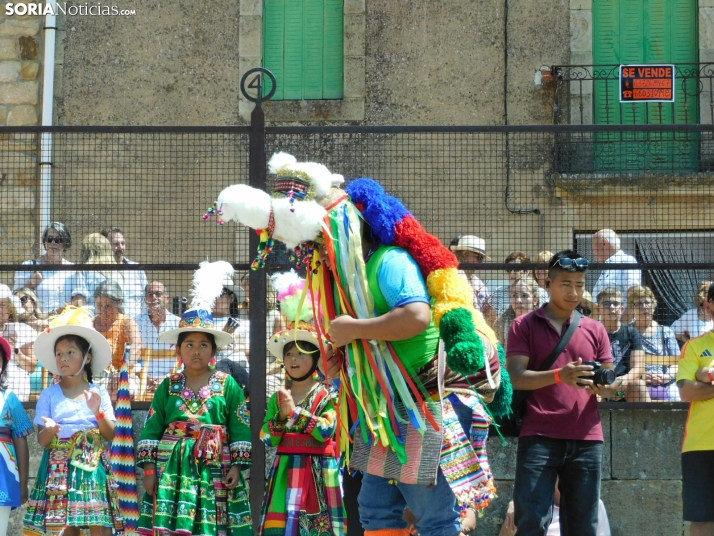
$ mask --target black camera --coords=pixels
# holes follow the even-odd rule
[[[594,376],[581,376],[582,379],[591,379],[595,385],[604,386],[612,385],[616,378],[615,372],[611,369],[602,369],[602,363],[595,361],[587,361],[582,363],[582,365],[591,366],[593,367]],[[586,384],[578,383],[579,386],[584,386]]]

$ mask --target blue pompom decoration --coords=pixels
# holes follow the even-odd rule
[[[361,204],[364,208],[362,215],[382,244],[391,245],[394,239],[396,225],[410,214],[401,201],[395,197],[387,195],[382,186],[372,179],[360,178],[351,182],[346,189],[351,198],[352,202]]]

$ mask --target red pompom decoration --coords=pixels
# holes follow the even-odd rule
[[[411,214],[395,225],[395,236],[393,245],[406,249],[419,265],[426,279],[433,270],[449,268],[458,268],[459,262],[455,255],[441,243],[438,238],[428,233]]]

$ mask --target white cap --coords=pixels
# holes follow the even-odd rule
[[[489,256],[486,255],[486,245],[485,240],[474,235],[463,235],[452,240],[448,248],[453,252],[460,251],[472,251],[483,255],[485,260],[491,260]]]

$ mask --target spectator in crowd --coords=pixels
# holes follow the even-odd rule
[[[216,299],[212,312],[216,326],[231,334],[234,343],[217,348],[216,360],[230,359],[239,363],[249,372],[248,354],[249,350],[249,332],[247,316],[243,318],[240,314],[240,305],[244,300],[244,291],[240,285],[236,285],[231,277],[227,276],[223,286],[223,290],[220,296]]]
[[[584,316],[585,316],[597,319],[598,315],[598,309],[597,304],[593,302],[592,295],[585,289],[581,301],[577,308],[578,311]]]
[[[567,332],[585,288],[587,261],[573,250],[556,253],[549,263],[549,275],[546,281],[551,300],[544,306],[513,321],[509,335],[507,347],[507,365],[514,389],[532,391],[527,400],[518,445],[514,489],[515,525],[521,534],[544,535],[551,520],[556,480],[560,476],[559,488],[562,492],[560,510],[561,533],[566,535],[597,536],[597,531],[603,445],[603,434],[597,404],[597,396],[610,397],[616,393],[613,387],[596,385],[590,377],[594,375],[592,366],[582,364],[588,361],[599,361],[603,368],[613,368],[607,332],[601,323],[583,316],[576,330],[549,370],[539,370]]]
[[[121,286],[125,296],[124,309],[127,315],[131,317],[137,317],[142,311],[142,306],[144,302],[144,292],[147,285],[147,278],[144,271],[138,270],[127,270],[119,272],[120,276],[117,280]],[[123,230],[118,227],[102,230],[102,235],[106,237],[111,244],[114,258],[117,264],[138,264],[137,262],[127,259],[124,255],[126,245]]]
[[[529,275],[527,270],[514,268],[506,270],[509,278],[509,284],[497,288],[491,295],[491,304],[497,317],[502,315],[510,305],[510,286],[517,280]],[[530,263],[531,261],[527,254],[522,251],[514,251],[507,256],[504,262],[517,264],[522,263]],[[546,303],[549,299],[547,291],[543,288],[539,288],[538,292],[540,305]]]
[[[635,319],[634,326],[641,335],[644,349],[646,355],[661,356],[668,356],[679,355],[679,347],[674,333],[671,328],[661,325],[654,320],[654,315],[657,305],[657,301],[651,289],[645,286],[635,286],[629,290],[628,300]],[[677,373],[677,366],[654,365],[645,365],[645,375],[647,387],[652,400],[679,400],[679,395],[675,381]]]
[[[47,327],[48,323],[47,316],[43,313],[41,305],[34,291],[25,288],[14,291],[14,294],[20,301],[22,308],[20,315],[20,321],[29,325],[38,332]]]
[[[547,278],[548,273],[548,269],[535,270],[535,268],[532,272],[533,277],[541,288],[545,290],[545,282]],[[549,263],[553,256],[553,252],[546,250],[539,252],[533,260],[534,263]]]
[[[464,235],[454,238],[449,245],[449,249],[454,253],[461,264],[477,264],[481,263],[485,260],[492,260],[486,253],[486,244],[484,239],[473,235]],[[493,317],[493,315],[488,288],[485,284],[476,274],[476,270],[460,270],[468,279],[473,292],[474,306],[477,310],[481,311],[487,319]]]
[[[682,400],[690,403],[681,456],[683,520],[691,522],[691,536],[714,536],[714,487],[712,483],[714,479],[714,333],[710,331],[701,336],[690,340],[683,347],[677,378],[677,382]],[[714,302],[714,285],[709,286],[707,296],[707,310],[711,317]]]
[[[695,308],[687,311],[677,320],[673,323],[671,327],[679,341],[685,342],[692,338],[696,338],[713,329],[714,329],[714,322],[711,317],[708,308],[707,293],[712,281],[705,281],[700,286],[694,298],[694,302]]]
[[[114,270],[88,270],[78,271],[67,280],[67,284],[72,305],[79,307],[87,305],[94,307],[94,294],[99,285],[109,280],[116,281],[120,274]],[[80,264],[100,264],[113,265],[114,261],[110,244],[106,238],[99,233],[92,233],[84,237],[80,256]]]
[[[66,280],[74,273],[69,270],[16,272],[14,282],[14,289],[27,288],[36,292],[43,311],[50,314],[62,308],[69,299],[66,293]],[[42,235],[42,243],[46,253],[36,259],[22,262],[26,265],[69,265],[74,264],[64,259],[63,254],[72,246],[72,239],[68,228],[60,222],[51,222]]]
[[[95,379],[95,383],[106,386],[113,401],[118,387],[119,372],[123,363],[126,344],[131,344],[131,353],[129,359],[130,383],[132,392],[136,392],[138,387],[138,380],[133,371],[141,356],[142,344],[141,334],[135,320],[124,314],[123,309],[123,292],[119,284],[112,280],[107,280],[97,286],[94,292],[94,299],[96,310],[96,315],[93,320],[94,328],[104,336],[108,341],[112,351],[112,363],[104,372]]]
[[[144,298],[147,311],[137,316],[135,320],[139,328],[143,348],[153,350],[171,350],[171,344],[159,341],[158,337],[161,333],[179,327],[180,318],[168,311],[169,293],[165,284],[161,281],[153,280],[147,284]],[[171,373],[174,363],[169,359],[150,361],[148,373],[148,391],[153,393],[163,377]]]
[[[8,286],[0,284],[0,333],[10,344],[13,349],[13,356],[6,368],[8,384],[22,402],[29,400],[31,389],[30,374],[34,372],[38,362],[34,352],[34,343],[37,333],[32,327],[20,321],[21,304],[19,299],[13,295]]]
[[[249,274],[244,274],[240,280],[240,286],[242,290],[242,302],[238,305],[239,328],[240,334],[239,338],[243,346],[243,351],[249,356],[249,346],[250,328],[249,313],[250,301]],[[268,334],[287,329],[287,324],[278,309],[277,293],[269,276],[266,281],[266,330]],[[281,362],[268,355],[266,384],[267,392],[271,393],[285,385],[285,377]]]
[[[510,307],[497,319],[495,327],[496,334],[505,347],[507,341],[508,333],[512,323],[516,318],[535,310],[539,307],[539,295],[538,291],[539,287],[536,281],[528,275],[524,277],[516,280],[510,287]]]
[[[611,264],[637,264],[637,260],[621,250],[620,239],[614,231],[609,229],[603,229],[594,234],[592,238],[592,249],[597,262]],[[593,289],[592,294],[596,297],[605,287],[614,287],[620,290],[625,301],[623,308],[628,309],[627,299],[630,288],[641,285],[641,272],[637,270],[603,270]]]
[[[634,326],[622,323],[623,303],[621,291],[614,287],[606,287],[597,295],[598,308],[601,320],[608,333],[618,386],[618,391],[613,399],[634,402],[650,402],[651,400],[643,378],[645,367],[644,361],[645,357],[641,335]]]

